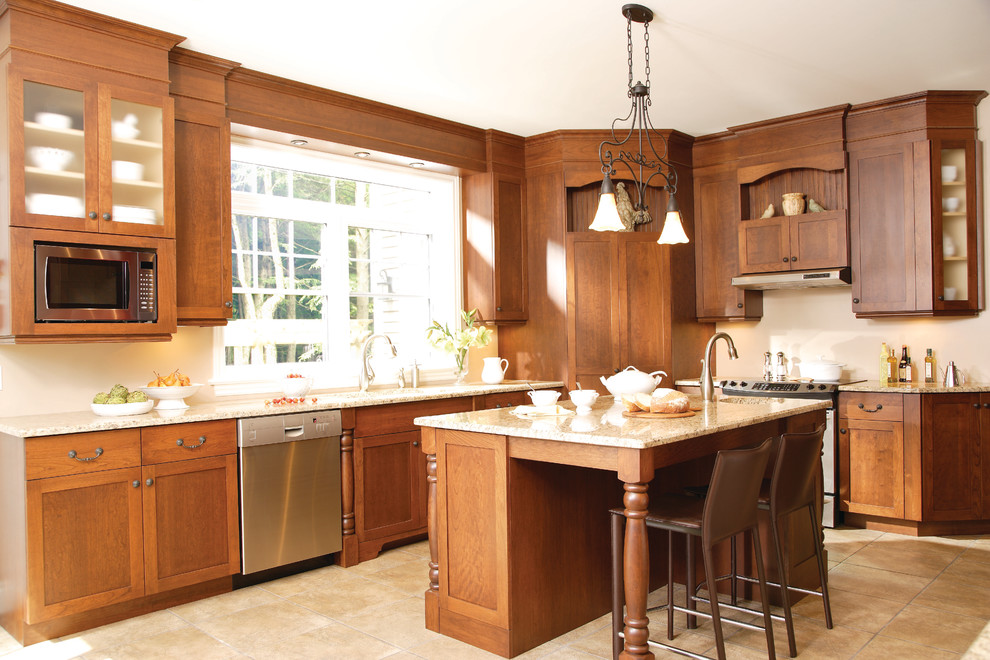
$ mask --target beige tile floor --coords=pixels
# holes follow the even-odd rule
[[[349,569],[330,566],[24,648],[0,630],[0,659],[5,660],[180,658],[188,660],[231,658],[286,659],[446,659],[469,660],[498,657],[424,629],[423,600],[428,552],[425,541],[383,553],[379,558]],[[812,659],[960,659],[990,620],[990,537],[917,538],[860,530],[826,530],[834,629],[825,629],[820,598],[808,597],[795,606],[798,657]],[[519,657],[559,660],[590,660],[610,657],[610,621],[607,615]],[[766,657],[763,634],[726,626],[727,655],[731,660]],[[713,638],[710,623],[687,633],[681,615],[675,643],[696,652],[713,654]],[[786,637],[782,625],[774,627],[778,652],[786,658]],[[662,636],[665,614],[653,616],[655,635]],[[665,596],[662,590],[650,597],[659,603]],[[658,651],[657,658],[681,657]]]

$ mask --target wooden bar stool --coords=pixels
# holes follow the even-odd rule
[[[822,597],[827,629],[833,627],[827,583],[827,573],[822,549],[821,522],[816,512],[815,503],[819,497],[818,476],[822,473],[820,460],[825,426],[821,425],[814,432],[781,434],[777,443],[778,449],[771,480],[763,484],[759,499],[759,508],[769,511],[769,524],[780,576],[781,583],[770,582],[766,584],[780,589],[783,618],[774,614],[773,618],[784,621],[787,632],[790,657],[797,655],[790,601],[790,591]],[[821,592],[790,586],[788,549],[784,542],[784,520],[792,513],[806,508],[810,518],[813,541],[818,567]],[[730,574],[717,579],[731,579],[732,605],[736,604],[736,581],[756,583],[756,578],[738,575],[736,570],[734,538]]]
[[[711,618],[713,622],[718,660],[726,659],[721,621],[748,628],[765,631],[769,659],[774,660],[775,654],[769,606],[765,598],[766,590],[758,528],[757,500],[773,440],[769,438],[756,448],[717,452],[707,498],[702,499],[686,495],[664,494],[652,499],[645,521],[646,526],[668,530],[667,623],[667,640],[674,640],[673,611]],[[760,626],[721,617],[712,552],[717,543],[746,531],[752,532],[763,605],[764,626]],[[613,652],[616,659],[622,649],[622,547],[623,509],[611,509],[612,524]],[[686,535],[688,575],[685,608],[673,603],[673,536],[676,531]],[[695,592],[693,583],[694,537],[701,537],[701,547],[710,599],[711,614],[694,610]],[[649,645],[696,658],[706,658],[677,647],[650,640]]]

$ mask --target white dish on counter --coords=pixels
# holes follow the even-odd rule
[[[112,161],[112,179],[132,181],[138,181],[142,180],[144,172],[144,165],[138,162],[118,160]]]
[[[91,403],[91,409],[97,415],[110,417],[132,415],[147,413],[154,407],[154,400],[147,400],[149,401],[118,404],[101,404]]]
[[[285,397],[295,398],[305,396],[310,390],[314,379],[310,377],[297,377],[291,378],[287,377],[280,380],[280,388]]]
[[[84,204],[81,198],[72,196],[38,193],[32,193],[25,198],[26,208],[29,213],[70,217],[84,217]]]
[[[195,383],[187,386],[157,387],[141,387],[136,389],[147,394],[150,398],[158,401],[157,410],[171,410],[184,409],[189,407],[183,399],[196,393],[202,384]]]
[[[72,119],[70,116],[58,113],[48,112],[39,112],[34,115],[34,119],[37,124],[50,128],[65,130],[72,128]]]

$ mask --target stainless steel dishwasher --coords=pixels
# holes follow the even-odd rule
[[[340,436],[341,432],[340,411],[334,410],[242,419],[238,420],[242,574],[248,574],[340,551],[342,547],[341,532]]]

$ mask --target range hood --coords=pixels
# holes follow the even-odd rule
[[[851,282],[850,268],[846,267],[813,271],[796,271],[743,275],[732,278],[731,285],[745,289],[762,290],[849,286]]]

